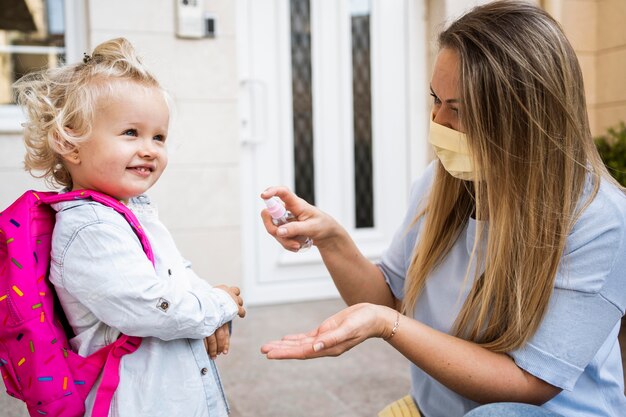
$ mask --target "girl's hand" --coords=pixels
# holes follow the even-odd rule
[[[229,323],[226,323],[217,329],[212,335],[205,338],[204,341],[205,347],[208,354],[211,359],[215,359],[219,354],[227,354],[229,349],[230,339]]]
[[[261,193],[261,199],[267,199],[277,195],[285,204],[285,207],[295,216],[297,220],[278,227],[272,223],[272,219],[267,209],[264,209],[261,214],[265,227],[269,234],[275,237],[280,244],[286,249],[292,251],[297,251],[300,247],[300,243],[294,238],[298,236],[306,236],[312,239],[314,244],[319,248],[330,243],[333,237],[337,235],[343,230],[333,218],[299,197],[286,187],[277,186],[279,187],[270,187]]]
[[[317,329],[305,334],[288,335],[277,341],[268,342],[261,347],[261,352],[266,355],[268,359],[307,359],[325,356],[338,356],[371,337],[377,337],[388,338],[391,334],[392,328],[397,316],[396,311],[386,307],[365,303],[354,305],[343,310],[324,321]]]
[[[228,293],[232,298],[238,307],[238,316],[241,318],[245,317],[246,311],[243,305],[244,303],[242,298],[240,295],[240,289],[235,286],[230,287],[225,285],[216,285],[215,288],[218,288]]]

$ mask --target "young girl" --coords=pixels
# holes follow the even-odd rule
[[[379,264],[368,261],[336,221],[282,187],[266,189],[261,198],[278,195],[301,221],[275,227],[266,211],[263,215],[265,226],[286,248],[298,248],[295,236],[306,235],[314,240],[344,300],[351,305],[307,335],[296,335],[262,346],[268,358],[307,358],[341,354],[369,337],[382,337],[411,361],[412,390],[409,399],[426,417],[545,416],[626,417],[622,364],[617,337],[626,306],[626,198],[624,190],[611,178],[600,159],[589,129],[581,71],[575,53],[556,21],[531,2],[496,1],[476,8],[450,25],[439,37],[440,46],[431,81],[433,103],[429,138],[438,157],[413,186],[405,219]]]
[[[120,382],[111,405],[110,415],[134,417],[141,415],[200,416],[226,416],[228,407],[213,358],[220,353],[226,353],[229,341],[228,323],[236,316],[244,317],[243,302],[236,287],[212,287],[194,274],[179,252],[170,234],[158,219],[156,209],[144,194],[159,178],[167,164],[166,146],[170,113],[165,92],[137,57],[131,44],[126,39],[114,39],[100,45],[80,63],[26,76],[16,83],[18,102],[26,109],[28,117],[24,136],[27,150],[25,165],[30,172],[43,171],[42,177],[69,190],[92,189],[109,195],[129,206],[136,215],[150,240],[155,256],[155,267],[147,258],[138,239],[125,219],[113,210],[90,200],[63,202],[52,206],[57,212],[52,244],[50,277],[75,336],[70,342],[78,353],[85,356],[116,340],[120,333],[144,338],[137,352],[123,357],[120,367]],[[91,415],[97,384],[86,399],[87,415]]]

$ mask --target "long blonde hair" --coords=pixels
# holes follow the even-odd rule
[[[468,295],[455,322],[454,332],[457,336],[474,341],[493,351],[506,352],[521,346],[534,334],[546,310],[569,232],[585,204],[578,205],[586,181],[590,181],[593,190],[587,204],[597,191],[601,177],[610,178],[595,148],[588,123],[582,76],[576,55],[557,22],[540,8],[522,1],[497,1],[473,9],[450,25],[439,37],[439,47],[457,51],[459,59],[460,118],[465,129],[475,165],[481,169],[475,182],[465,182],[452,177],[438,164],[427,204],[417,218],[423,218],[423,226],[407,276],[403,309],[406,314],[412,312],[429,275],[445,257],[472,215],[488,221],[488,234],[483,223],[479,222],[472,256],[479,265]]]
[[[118,80],[135,82],[150,87],[160,88],[158,81],[142,64],[130,42],[123,38],[116,38],[102,43],[95,48],[91,56],[85,55],[83,62],[28,74],[15,83],[17,103],[25,109],[27,120],[24,124],[24,141],[26,146],[25,169],[34,176],[43,178],[53,186],[72,187],[72,179],[64,164],[63,157],[73,152],[81,142],[89,137],[98,102],[112,92],[112,81]]]

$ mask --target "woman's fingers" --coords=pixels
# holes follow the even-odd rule
[[[286,187],[271,187],[262,192],[260,197],[266,199],[276,196],[280,198],[285,204],[286,209],[292,213],[297,220],[278,226],[274,225],[267,209],[264,209],[261,213],[264,225],[268,233],[276,238],[281,245],[286,249],[292,251],[296,251],[300,249],[300,243],[295,238],[305,236],[310,238],[318,248],[322,247],[328,242],[341,233],[342,229],[340,225],[330,216],[300,198]]]
[[[378,328],[379,317],[383,312],[380,307],[369,304],[358,304],[347,308],[328,318],[314,331],[304,334],[289,335],[278,341],[269,342],[262,346],[261,351],[270,359],[305,359],[326,356],[338,356],[354,347],[370,337],[374,337],[379,333]]]
[[[262,346],[261,351],[269,359],[308,359],[327,356],[338,356],[360,343],[361,341],[354,339],[343,340],[337,334],[326,334],[316,338],[309,337],[298,340],[284,340],[269,342]]]
[[[261,213],[262,220],[266,231],[276,239],[285,249],[296,252],[300,249],[300,243],[294,237],[299,236],[297,223],[292,223],[278,227],[272,223],[272,219],[266,208]]]
[[[315,330],[307,333],[292,334],[283,336],[281,340],[286,341],[288,340],[293,341],[298,341],[302,340],[311,339],[317,335],[319,331]]]
[[[287,209],[296,215],[299,215],[303,208],[309,204],[306,201],[300,198],[287,187],[281,186],[273,186],[268,188],[261,193],[261,198],[266,199],[276,196],[280,198],[284,202]]]

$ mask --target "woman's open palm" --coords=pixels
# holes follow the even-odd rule
[[[361,303],[347,308],[326,319],[318,328],[305,334],[296,334],[284,336],[281,340],[268,342],[261,347],[261,352],[265,354],[268,359],[307,359],[325,356],[338,356],[371,337],[380,337],[383,333],[384,325],[379,324],[380,316],[375,310],[382,307],[371,304]]]

